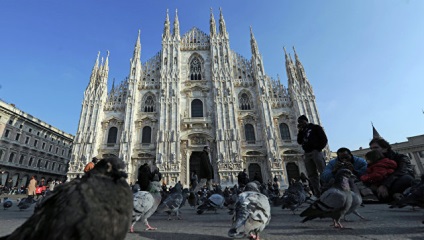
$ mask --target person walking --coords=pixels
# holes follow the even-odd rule
[[[36,182],[35,176],[32,176],[29,183],[27,188],[27,192],[28,198],[29,198],[33,199],[36,194],[35,191],[36,193],[37,180]]]
[[[307,174],[310,181],[313,193],[316,197],[320,197],[321,193],[320,188],[320,175],[323,171],[325,167],[325,160],[322,151],[328,143],[327,137],[322,127],[316,124],[308,123],[308,119],[305,115],[301,115],[298,119],[298,129],[297,142],[301,145],[304,152],[304,162]]]
[[[205,146],[200,156],[200,171],[198,177],[200,178],[200,182],[193,191],[196,192],[206,184],[207,188],[212,191],[213,189],[211,181],[213,178],[213,169],[210,158],[209,154],[210,150],[209,146]]]

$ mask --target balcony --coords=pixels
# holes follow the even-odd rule
[[[248,141],[242,141],[241,144],[242,142],[242,147],[262,147],[263,145],[263,141],[259,140],[254,141],[250,140]]]
[[[193,117],[191,118],[183,118],[182,121],[183,126],[188,129],[189,128],[211,128],[211,126],[212,122],[210,118],[204,117]]]

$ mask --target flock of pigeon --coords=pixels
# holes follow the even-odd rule
[[[301,182],[293,182],[281,197],[273,195],[267,191],[265,186],[255,181],[248,183],[242,190],[236,186],[223,190],[218,186],[212,191],[201,191],[195,193],[177,186],[168,193],[163,193],[159,182],[155,181],[151,182],[149,191],[138,191],[132,192],[126,180],[127,174],[122,170],[126,166],[119,158],[106,158],[98,162],[93,170],[87,173],[83,177],[61,185],[37,204],[32,216],[11,234],[0,238],[9,240],[22,239],[28,240],[42,239],[117,240],[124,239],[128,231],[134,232],[134,226],[137,221],[142,221],[148,231],[157,229],[149,224],[148,220],[155,212],[168,214],[168,221],[174,216],[178,219],[182,219],[180,208],[187,202],[196,209],[197,214],[202,214],[207,211],[215,212],[219,209],[227,207],[232,217],[232,223],[227,235],[232,238],[242,238],[259,239],[259,234],[264,230],[271,220],[271,204],[281,205],[283,209],[288,209],[295,213],[302,204],[310,202],[310,206],[300,213],[303,222],[318,218],[331,218],[335,228],[342,228],[341,219],[352,213],[365,220],[358,212],[358,207],[362,205],[362,198],[352,179],[352,173],[348,170],[341,170],[336,175],[334,184],[317,199],[313,200]],[[390,207],[401,207],[410,206],[424,208],[424,176],[418,185],[411,188],[406,196]],[[22,210],[27,209],[32,205],[34,200],[29,198],[18,201],[18,207]],[[13,201],[5,198],[3,205],[5,210],[13,206]]]

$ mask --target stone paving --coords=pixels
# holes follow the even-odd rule
[[[365,207],[360,208],[359,212],[370,221],[363,221],[351,214],[347,217],[354,222],[342,222],[347,229],[336,229],[329,226],[333,222],[329,219],[317,219],[304,223],[300,223],[302,218],[297,215],[306,207],[306,203],[294,216],[290,211],[276,207],[272,207],[272,218],[270,224],[261,234],[261,239],[269,240],[292,239],[341,239],[345,240],[356,239],[375,239],[377,240],[396,239],[424,240],[424,224],[420,223],[424,220],[424,212],[421,208],[413,212],[411,207],[406,207],[402,209],[391,209],[385,204],[366,204]],[[151,239],[158,240],[212,240],[229,239],[227,235],[231,222],[231,216],[227,214],[227,209],[218,210],[218,213],[208,212],[198,215],[193,208],[186,206],[182,210],[183,220],[167,220],[167,215],[163,213],[153,215],[149,220],[150,225],[159,229],[152,231],[144,231],[145,227],[141,222],[137,222],[135,226],[135,233],[128,233],[125,240],[147,240]],[[14,205],[12,208],[5,210],[0,209],[0,237],[11,232],[21,224],[31,215],[33,208],[21,211]]]

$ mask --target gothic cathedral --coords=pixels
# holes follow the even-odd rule
[[[294,50],[295,61],[285,50],[285,64],[288,80],[288,88],[281,84],[280,79],[274,80],[265,74],[262,57],[252,30],[250,28],[251,59],[245,58],[231,49],[223,15],[220,11],[218,31],[212,10],[210,16],[210,30],[209,35],[195,27],[181,37],[177,12],[176,11],[172,34],[167,11],[162,38],[162,49],[147,62],[141,63],[140,58],[141,54],[140,31],[136,40],[128,77],[117,86],[113,85],[108,92],[108,53],[104,61],[99,59],[99,54],[93,68],[88,86],[85,90],[78,130],[75,137],[68,174],[68,180],[83,175],[83,167],[94,157],[118,156],[126,162],[130,182],[136,182],[138,168],[145,163],[158,168],[163,175],[163,180],[171,186],[178,181],[187,186],[189,184],[190,172],[199,168],[199,158],[204,146],[210,146],[212,164],[214,168],[214,182],[224,185],[233,185],[237,183],[237,174],[245,168],[251,178],[257,173],[265,182],[277,176],[282,186],[287,185],[288,179],[298,178],[301,172],[306,172],[302,159],[303,151],[297,143],[297,117],[304,113],[312,123],[321,124],[312,87],[307,78],[303,66]]]

